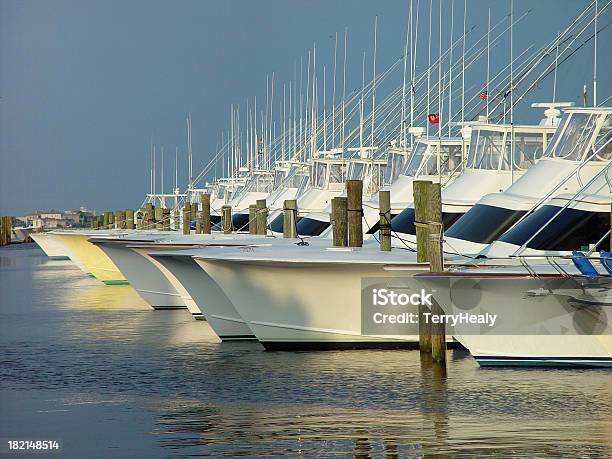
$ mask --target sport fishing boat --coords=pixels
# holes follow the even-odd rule
[[[363,184],[363,200],[369,202],[384,184],[385,170],[388,164],[385,157],[375,159],[370,155],[370,151],[363,149],[358,156],[353,157],[348,160],[347,176],[346,180],[361,180]],[[327,204],[324,208],[317,211],[312,211],[300,218],[297,227],[297,232],[302,236],[317,236],[321,235],[329,229],[331,224],[330,220],[331,204]],[[282,233],[282,225],[278,226],[271,226],[272,229],[279,233]],[[338,196],[346,196],[346,192],[344,191]],[[281,223],[283,218],[279,218],[276,223]]]
[[[257,199],[266,199],[266,203],[269,210],[269,218],[273,219],[282,212],[284,201],[290,199],[295,199],[297,193],[300,188],[308,182],[308,164],[295,161],[284,161],[276,164],[274,170],[273,180],[263,183],[261,179],[256,183],[253,183],[252,178],[245,186],[241,194],[250,188],[256,188],[260,191],[264,192],[264,185],[267,186],[267,194],[255,195],[251,192],[240,200],[240,204],[231,204],[233,213],[232,220],[233,226],[236,231],[248,231],[249,227],[249,205],[255,204]]]
[[[553,137],[547,143],[545,156],[541,159],[503,193],[493,193],[483,197],[445,232],[444,238],[449,250],[453,250],[459,253],[478,253],[498,238],[518,221],[525,217],[530,209],[535,208],[557,194],[564,193],[575,193],[587,182],[609,164],[612,132],[612,108],[567,108]],[[546,111],[547,119],[554,119],[559,107],[570,104],[547,104],[550,108]]]
[[[558,196],[523,220],[501,237],[515,249],[511,257],[479,259],[470,264],[452,267],[447,272],[418,275],[414,278],[432,291],[435,299],[448,315],[472,314],[486,314],[497,317],[497,327],[476,327],[467,323],[455,324],[455,335],[470,351],[481,366],[527,365],[532,366],[612,366],[612,255],[610,251],[610,203],[612,199],[612,165],[606,168],[577,194]],[[601,250],[599,256],[593,256],[594,250]]]
[[[469,151],[465,167],[459,174],[453,174],[454,179],[450,184],[448,179],[442,181],[442,221],[445,230],[449,228],[478,202],[484,195],[495,192],[503,192],[518,180],[541,158],[550,138],[556,130],[557,121],[532,125],[511,125],[482,123],[470,126],[471,135]],[[416,243],[416,232],[414,206],[411,202],[403,211],[392,220],[391,225],[394,232],[401,233],[403,243]],[[435,142],[431,145],[434,151],[430,161],[440,161],[435,153],[436,147]],[[453,170],[452,166],[447,169]]]
[[[417,263],[414,250],[402,240],[394,241],[395,250],[391,252],[379,252],[377,239],[371,238],[360,248],[335,248],[316,245],[288,245],[280,247],[253,247],[246,250],[226,249],[216,252],[198,252],[195,259],[205,272],[217,282],[260,341],[269,349],[282,348],[317,348],[414,346],[418,340],[417,326],[413,327],[413,332],[402,336],[365,336],[361,329],[361,303],[364,278],[403,277],[428,270],[428,263]],[[472,127],[472,139],[480,137],[478,131],[501,133],[504,144],[493,142],[471,143],[467,161],[466,180],[460,174],[445,190],[452,186],[457,194],[446,194],[446,202],[467,207],[468,201],[458,203],[464,195],[474,202],[479,198],[477,190],[482,182],[484,194],[509,184],[511,179],[509,160],[512,149],[507,146],[507,126],[482,124]],[[418,166],[415,170],[433,173],[443,170],[452,171],[461,164],[461,139],[456,140],[457,149],[443,163],[440,158],[438,144],[425,138],[421,155],[418,139],[408,164],[416,157]],[[525,151],[525,157],[532,159],[541,154],[545,137],[555,128],[535,126],[515,126],[518,139],[529,134],[540,141]],[[528,160],[521,164],[526,169]]]

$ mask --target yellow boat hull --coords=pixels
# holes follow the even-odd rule
[[[117,267],[112,261],[103,251],[87,240],[92,236],[88,234],[80,234],[76,233],[54,233],[54,236],[67,246],[72,254],[76,258],[76,262],[81,268],[85,267],[86,272],[101,281],[108,285],[125,284],[129,283]]]

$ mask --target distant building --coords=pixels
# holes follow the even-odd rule
[[[32,226],[37,229],[63,228],[78,227],[88,227],[95,213],[82,206],[79,210],[75,210],[59,211],[55,210],[45,211],[38,211],[21,217],[17,217],[17,225],[28,226]]]

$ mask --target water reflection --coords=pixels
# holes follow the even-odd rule
[[[151,311],[129,286],[103,286],[62,262],[50,262],[40,255],[28,255],[31,265],[21,259],[0,272],[0,389],[42,394],[42,400],[57,399],[57,410],[68,414],[57,421],[66,432],[90,420],[74,407],[89,403],[104,405],[108,419],[123,419],[126,412],[131,420],[120,425],[135,456],[150,455],[138,446],[152,439],[159,456],[206,455],[210,456],[331,455],[365,457],[399,457],[499,455],[612,456],[612,384],[607,370],[481,369],[465,351],[450,351],[446,370],[410,351],[266,352],[256,343],[220,343],[205,322],[194,321],[186,311]],[[26,413],[24,423],[10,425],[13,430],[23,425],[25,436],[31,420]]]

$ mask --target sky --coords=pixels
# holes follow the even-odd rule
[[[362,0],[184,0],[178,1],[140,0],[0,0],[0,215],[21,215],[34,210],[72,209],[84,206],[100,211],[139,207],[149,189],[149,142],[165,148],[164,186],[169,193],[173,179],[175,147],[179,149],[179,183],[186,182],[186,116],[191,112],[194,173],[202,169],[214,154],[222,132],[228,129],[231,104],[244,104],[247,99],[265,100],[267,76],[274,72],[278,90],[292,78],[294,66],[316,43],[318,70],[325,64],[330,88],[335,37],[348,27],[347,90],[361,85],[362,55],[366,53],[366,79],[372,79],[373,19],[378,16],[377,53],[377,74],[403,55],[409,2],[405,0],[366,1]],[[590,4],[584,0],[514,0],[515,17],[531,10],[514,29],[514,55],[530,45],[543,46]],[[558,70],[557,100],[581,102],[583,84],[592,87],[593,47],[590,43]],[[598,74],[599,101],[612,96],[612,26],[612,12],[600,19]],[[510,1],[467,0],[468,27],[476,37],[486,33],[488,8],[494,23],[509,13]],[[537,122],[542,113],[529,107],[530,102],[549,102],[552,97],[552,75],[514,112],[517,123]],[[451,7],[454,1],[455,38],[461,34],[464,0],[442,0],[444,44],[449,42]],[[427,0],[421,0],[417,68],[426,64]],[[491,50],[491,69],[498,69],[509,62],[509,39]],[[486,67],[483,60],[466,73],[466,85],[481,84]],[[390,77],[389,85],[401,85],[402,75],[400,70]],[[384,85],[376,94],[381,98],[386,94]],[[431,47],[435,58],[437,37]]]

